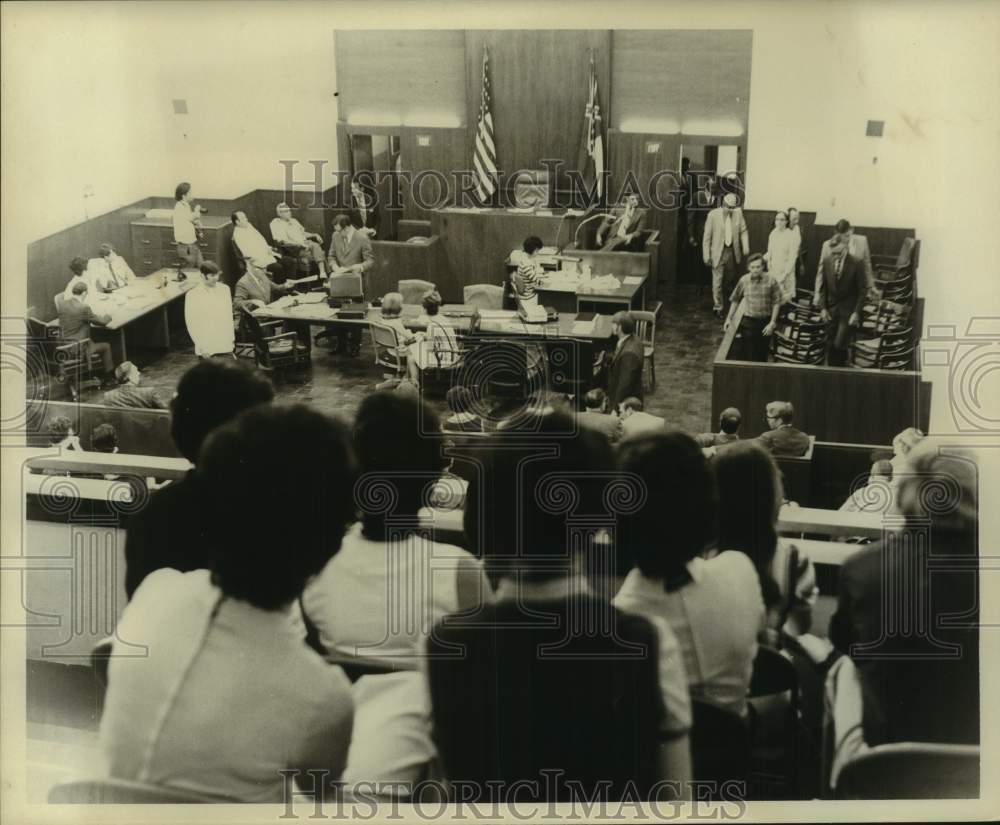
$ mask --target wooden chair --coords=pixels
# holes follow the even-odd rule
[[[648,365],[649,371],[649,389],[654,391],[656,386],[655,367],[655,340],[656,312],[644,311],[632,311],[631,314],[636,323],[636,336],[643,342],[644,360],[644,367]]]
[[[904,742],[876,746],[849,761],[843,768],[837,781],[836,794],[837,799],[972,799],[980,797],[980,750],[979,746]]]
[[[916,240],[912,237],[907,237],[903,239],[899,253],[894,258],[890,255],[871,255],[871,259],[876,278],[885,281],[894,281],[905,277],[912,278],[913,270],[913,259],[916,248]]]
[[[489,284],[475,284],[463,287],[463,304],[482,309],[502,309],[504,298],[504,286]]]
[[[692,763],[692,780],[715,782],[713,799],[719,799],[718,792],[724,782],[731,781],[744,782],[748,775],[750,763],[750,732],[747,722],[735,713],[723,710],[709,703],[692,698],[692,725],[690,736]]]
[[[66,386],[73,400],[78,400],[81,387],[99,387],[101,383],[100,373],[102,369],[102,361],[100,356],[91,350],[91,339],[64,341],[61,337],[61,330],[58,321],[46,323],[30,316],[25,319],[29,346],[44,363],[47,374],[54,377],[61,384]]]
[[[912,327],[906,327],[901,329],[887,330],[876,338],[855,340],[849,347],[848,364],[853,367],[864,369],[893,369],[900,370],[909,368],[913,358],[914,348],[912,341]]]
[[[404,279],[397,282],[397,290],[403,297],[403,304],[420,304],[423,297],[426,293],[435,289],[436,287],[434,283],[420,279]]]
[[[280,333],[276,330],[282,326],[282,321],[260,321],[246,305],[241,310],[249,337],[253,341],[256,364],[261,369],[276,376],[289,370],[307,367],[311,362],[311,354],[309,346],[301,341],[297,332],[292,331]]]
[[[399,379],[405,374],[407,356],[400,354],[401,343],[396,329],[386,325],[373,322],[369,326],[370,334],[373,346],[376,366],[381,366],[392,370],[392,374],[383,374],[384,379],[395,378]]]
[[[242,801],[231,797],[200,794],[193,791],[116,778],[102,778],[76,780],[59,783],[51,789],[46,800],[50,804],[185,804],[234,803]]]
[[[810,364],[821,364],[826,359],[826,342],[825,333],[822,338],[801,342],[787,337],[779,332],[775,332],[772,336],[772,354],[775,361],[787,363]]]
[[[752,737],[750,783],[754,790],[752,799],[784,799],[795,798],[799,760],[799,685],[798,674],[793,663],[776,650],[760,645],[754,663],[749,692]]]

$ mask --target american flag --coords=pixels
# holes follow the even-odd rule
[[[484,46],[483,61],[481,106],[478,122],[473,160],[476,174],[476,192],[481,203],[488,203],[496,189],[497,163],[492,114],[487,51]]]
[[[592,180],[591,171],[596,178],[597,186],[596,192],[599,199],[603,194],[604,150],[602,132],[602,119],[599,100],[597,79],[593,55],[591,53],[589,73],[589,95],[584,114],[585,128],[581,149],[580,170],[586,182]],[[593,167],[589,166],[592,160]]]

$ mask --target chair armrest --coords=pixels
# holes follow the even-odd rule
[[[284,320],[278,319],[277,320],[267,321],[258,321],[258,325],[262,330],[265,328],[281,326]]]

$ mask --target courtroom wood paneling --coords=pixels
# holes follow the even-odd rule
[[[881,446],[869,444],[848,444],[832,442],[816,442],[813,453],[811,490],[809,501],[799,502],[803,506],[828,509],[839,509],[856,485],[866,483],[872,463],[877,459],[891,457],[892,449],[890,445]]]
[[[742,411],[744,422],[744,437],[754,437],[766,428],[762,413],[767,403],[774,400],[790,401],[794,405],[796,426],[820,440],[864,444],[887,444],[903,429],[913,426],[928,431],[931,385],[914,372],[871,370],[775,363],[759,363],[717,360],[713,363],[712,402],[712,421],[705,424],[710,429],[724,407],[734,406]]]
[[[430,209],[455,203],[456,193],[453,188],[463,183],[459,178],[457,184],[455,173],[471,167],[472,157],[468,147],[466,129],[406,127],[400,130],[401,144],[401,164],[403,171],[410,173],[407,179],[402,180],[402,202],[405,206],[403,216],[409,219],[429,219]],[[420,138],[426,138],[430,145],[420,146]],[[440,172],[444,177],[444,181],[437,175],[427,173]],[[419,195],[413,188],[419,188]]]
[[[460,30],[339,30],[335,32],[335,56],[337,71],[339,118],[346,121],[366,123],[368,113],[380,114],[378,121],[399,124],[440,122],[440,118],[454,118],[457,126],[465,124],[465,33]]]
[[[680,134],[704,135],[713,132],[712,125],[730,123],[743,134],[747,133],[753,36],[752,30],[615,30],[612,34],[612,125],[619,129],[637,120],[671,122]]]
[[[425,245],[393,241],[372,241],[375,265],[366,277],[366,296],[368,300],[380,298],[388,292],[396,291],[399,280],[407,279],[422,279],[435,284],[445,301],[451,303],[462,303],[461,288],[451,283],[444,263],[440,239],[432,236]]]
[[[588,97],[590,49],[593,50],[602,111],[607,112],[610,83],[610,32],[581,30],[467,30],[466,35],[466,85],[468,124],[467,158],[471,161],[480,104],[483,48],[488,46],[493,106],[492,110],[499,168],[510,174],[522,169],[542,170],[542,159],[561,159],[570,168],[576,169],[584,128],[584,112]]]

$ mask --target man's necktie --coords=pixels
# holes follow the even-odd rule
[[[731,246],[733,241],[733,234],[732,219],[731,215],[726,215],[725,222],[724,240],[726,246]]]

